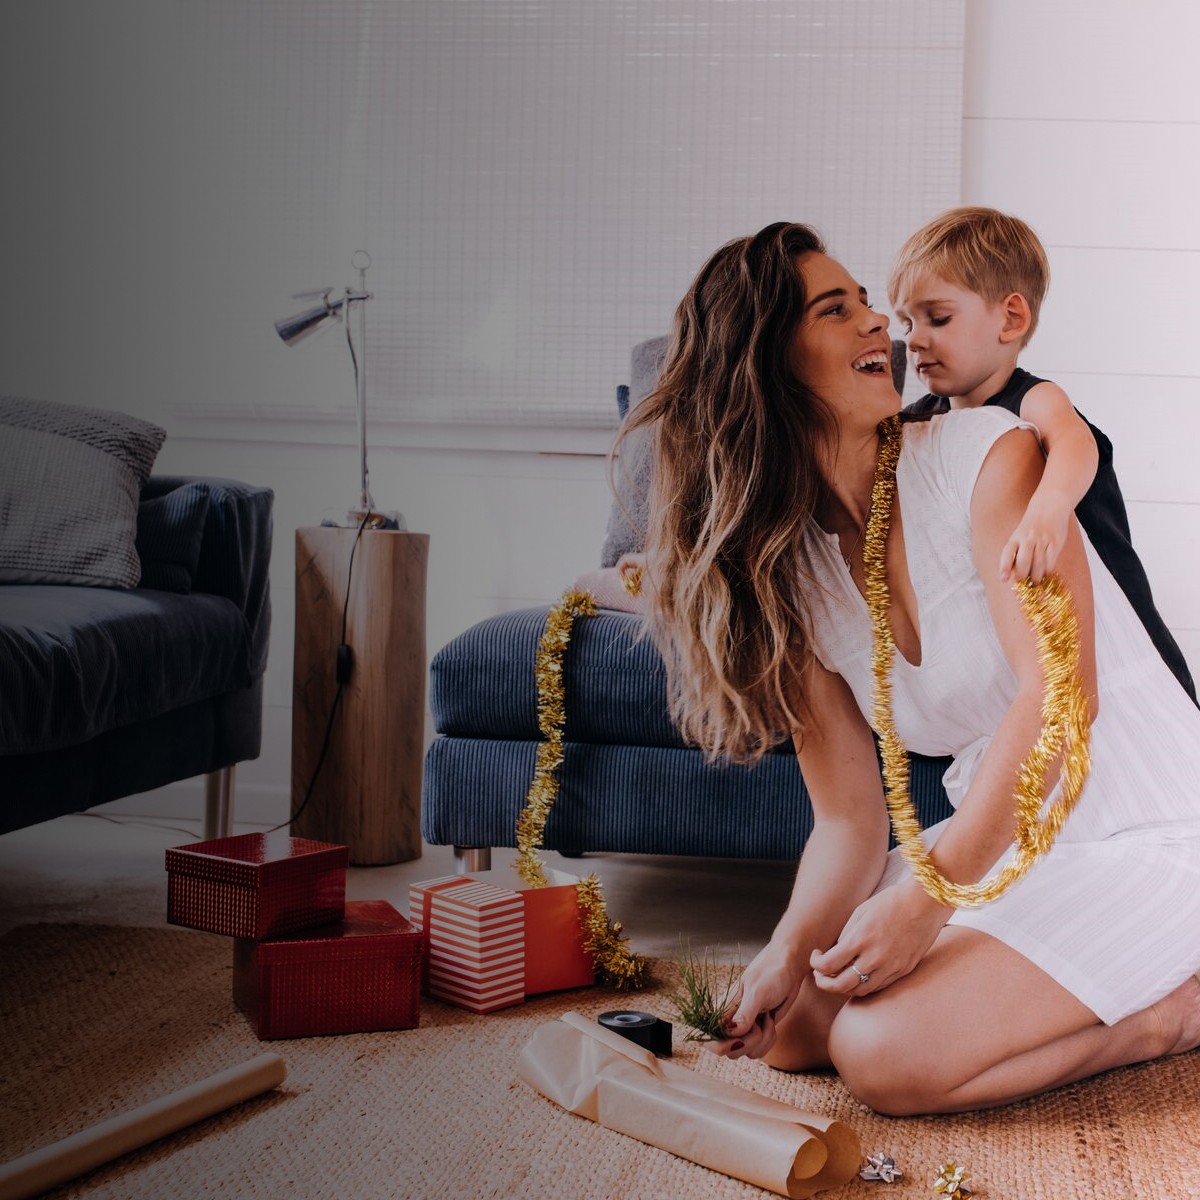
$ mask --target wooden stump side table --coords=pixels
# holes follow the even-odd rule
[[[351,864],[374,865],[407,861],[421,857],[420,800],[423,756],[426,662],[425,626],[428,535],[389,530],[364,530],[355,548],[356,528],[315,527],[296,530],[295,623],[291,786],[293,835],[348,845]],[[344,604],[346,615],[345,644],[351,648],[352,664],[333,723],[327,755],[306,808],[299,812],[319,757],[337,690],[337,657]]]

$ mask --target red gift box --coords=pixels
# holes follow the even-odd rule
[[[166,850],[168,876],[168,922],[232,937],[260,939],[340,921],[345,912],[345,875],[349,850],[344,846],[289,836],[283,832],[269,834],[255,833],[211,840]]]
[[[427,950],[423,990],[432,995],[428,980],[429,965],[433,960],[436,939],[431,939],[429,928],[430,910],[435,896],[448,894],[449,890],[473,882],[483,882],[500,887],[519,896],[524,907],[524,988],[526,996],[593,985],[595,964],[583,948],[576,878],[566,873],[552,870],[545,871],[548,887],[533,888],[524,883],[511,869],[441,877],[410,886],[409,918],[425,931]]]
[[[236,939],[234,951],[234,1002],[249,1018],[261,1040],[415,1028],[419,1023],[419,988],[422,934],[386,900],[347,902],[344,920],[337,924],[268,941]]]

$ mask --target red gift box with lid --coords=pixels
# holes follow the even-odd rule
[[[235,1003],[249,1018],[261,1040],[415,1028],[419,1023],[420,968],[422,952],[422,934],[386,900],[348,902],[341,923],[266,941],[236,939],[234,947],[233,991]]]
[[[167,850],[168,892],[168,922],[232,937],[262,939],[342,920],[345,908],[345,876],[349,849],[344,846],[289,836],[283,832],[255,833],[210,840]]]

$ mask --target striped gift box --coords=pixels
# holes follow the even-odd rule
[[[488,883],[470,881],[430,893],[426,933],[429,949],[429,995],[476,1013],[487,1013],[524,1001],[524,902],[517,892]]]
[[[425,949],[422,959],[421,974],[421,993],[429,996],[429,974],[430,954],[428,930],[431,900],[433,895],[439,891],[473,882],[467,875],[450,875],[435,878],[410,885],[409,894],[409,920],[422,933]]]
[[[432,895],[439,891],[473,882],[467,875],[449,875],[411,884],[409,891],[409,920],[419,929],[424,930],[428,924]]]

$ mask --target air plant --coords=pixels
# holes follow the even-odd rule
[[[710,947],[698,957],[692,953],[690,944],[681,941],[681,955],[677,962],[681,985],[667,996],[676,1011],[676,1020],[690,1029],[684,1040],[695,1041],[725,1040],[728,1036],[725,1025],[731,1000],[742,971],[741,962],[721,963],[716,948]]]

